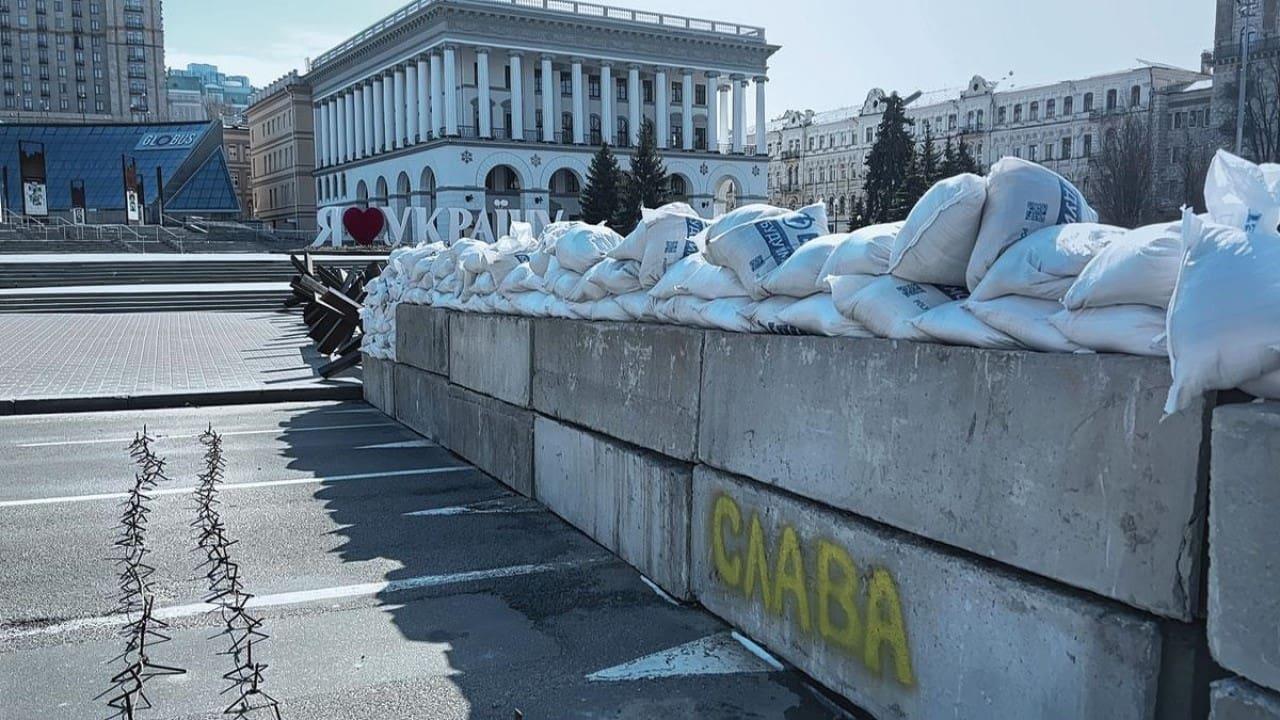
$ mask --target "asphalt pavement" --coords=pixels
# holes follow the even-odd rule
[[[843,716],[802,674],[782,666],[701,609],[672,602],[629,566],[551,514],[361,402],[292,404],[0,417],[0,719],[107,718],[106,699],[97,699],[118,667],[107,662],[124,650],[111,546],[134,471],[125,446],[144,425],[168,463],[168,477],[152,501],[148,532],[153,594],[172,641],[152,649],[153,661],[186,669],[186,674],[149,681],[145,691],[155,707],[139,718],[215,718],[235,698],[221,694],[231,664],[217,615],[202,602],[209,593],[196,550],[193,489],[203,453],[195,437],[210,424],[223,435],[228,471],[219,499],[236,560],[268,639],[254,650],[267,665],[264,689],[279,701],[283,718],[542,718],[826,718]]]

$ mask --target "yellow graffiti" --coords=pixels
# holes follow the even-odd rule
[[[741,550],[743,542],[743,512],[733,498],[723,493],[716,498],[712,511],[711,540],[713,560],[719,578],[727,585],[740,591],[750,602],[758,598],[765,611],[795,623],[805,635],[816,631],[818,637],[860,661],[871,673],[882,674],[884,653],[889,654],[895,679],[904,686],[913,686],[915,682],[898,586],[889,570],[875,567],[870,574],[863,597],[858,565],[844,547],[826,540],[816,540],[816,581],[812,591],[816,599],[816,624],[811,612],[810,591],[803,543],[794,527],[784,524],[779,534],[772,569],[769,563],[768,538],[757,513],[752,513],[746,529],[745,558]]]

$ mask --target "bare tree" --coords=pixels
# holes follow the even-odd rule
[[[1256,162],[1280,162],[1280,56],[1272,55],[1250,60],[1247,80],[1243,135],[1243,147],[1235,149],[1237,153]],[[1230,102],[1225,104],[1226,113],[1220,130],[1229,145],[1234,143],[1237,124],[1237,102],[1239,84],[1238,75],[1224,79],[1226,87],[1222,96],[1231,98]]]
[[[1183,204],[1198,213],[1205,212],[1206,208],[1204,191],[1208,171],[1214,152],[1213,148],[1203,142],[1198,142],[1190,132],[1185,131],[1185,146],[1178,168],[1179,177],[1183,191]]]
[[[1103,222],[1128,227],[1138,227],[1149,220],[1156,205],[1156,195],[1154,185],[1154,146],[1150,122],[1129,114],[1119,125],[1105,130],[1103,147],[1091,162],[1091,171],[1095,178],[1097,208]]]

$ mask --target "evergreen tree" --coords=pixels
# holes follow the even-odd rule
[[[592,224],[613,220],[622,206],[623,194],[623,183],[622,172],[608,144],[603,142],[591,161],[586,182],[580,194],[582,217],[585,222]]]
[[[926,189],[944,177],[942,169],[942,156],[937,148],[935,139],[930,126],[926,125],[923,144],[920,150],[920,170],[926,185]]]
[[[859,194],[851,204],[850,214],[850,218],[847,231],[851,232],[866,226],[867,224],[866,218],[865,203],[863,197]]]
[[[958,172],[963,173],[983,174],[982,168],[977,160],[972,154],[970,147],[962,138],[959,143],[956,162]]]
[[[916,203],[928,189],[930,185],[923,168],[923,153],[913,153],[908,163],[904,180],[898,191],[892,213],[895,218],[906,218]]]
[[[949,178],[962,173],[964,171],[959,169],[958,156],[956,149],[949,136],[946,140],[942,156],[941,171],[942,178]]]
[[[630,233],[641,220],[641,208],[656,208],[666,203],[669,193],[669,176],[657,149],[655,129],[652,122],[645,118],[641,127],[639,142],[632,153],[630,171],[626,174],[624,202],[620,205],[613,224],[615,230],[623,234]]]
[[[901,202],[901,195],[915,151],[914,141],[909,130],[910,124],[905,115],[903,100],[895,93],[885,98],[885,111],[878,128],[878,133],[867,160],[868,170],[865,192],[866,220],[870,223],[890,222],[903,219],[905,215],[897,215]]]

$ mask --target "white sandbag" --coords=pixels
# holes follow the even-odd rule
[[[654,300],[647,292],[640,291],[617,296],[613,299],[624,309],[633,320],[647,322],[658,320],[653,308]]]
[[[659,301],[655,301],[654,308],[655,315],[672,324],[691,327],[708,327],[707,323],[700,314],[701,308],[710,302],[687,295],[682,295]]]
[[[898,222],[869,226],[853,231],[833,251],[821,270],[819,277],[853,275],[887,275],[895,240],[905,223]]]
[[[725,331],[732,332],[750,333],[758,330],[757,326],[744,315],[744,310],[756,302],[746,297],[732,297],[710,300],[697,307],[697,311],[704,322],[706,326]]]
[[[675,202],[667,204],[655,209],[641,208],[641,223],[615,248],[608,253],[609,258],[640,261],[644,259],[645,249],[649,240],[658,237],[662,242],[681,234],[686,238],[701,231],[707,223],[686,203]],[[687,221],[691,221],[696,228],[690,232]],[[652,229],[656,233],[648,233]]]
[[[1208,214],[1213,223],[1247,230],[1262,229],[1276,232],[1280,221],[1280,165],[1257,165],[1224,150],[1218,150],[1208,170],[1204,192]]]
[[[976,301],[990,300],[1006,295],[1019,295],[1057,301],[1061,300],[1090,261],[1111,242],[1127,232],[1122,228],[1094,223],[1076,223],[1047,227],[1036,231],[1009,247],[995,262],[973,292],[971,298]]]
[[[1064,307],[1071,310],[1119,305],[1141,304],[1161,308],[1167,308],[1175,286],[1184,250],[1180,222],[1141,227],[1114,238],[1086,265],[1063,298]]]
[[[498,288],[498,292],[507,296],[522,292],[539,291],[543,289],[543,279],[533,272],[528,262],[519,265],[506,275]]]
[[[966,173],[939,181],[924,194],[912,209],[894,243],[888,272],[900,278],[926,283],[957,286],[965,284],[967,267],[977,240],[987,193],[986,178]]]
[[[1167,345],[1165,341],[1166,313],[1162,310],[1148,305],[1116,305],[1106,307],[1071,311],[1063,310],[1049,317],[1049,321],[1070,341],[1080,346],[1099,353],[1117,353],[1155,357],[1167,357]]]
[[[762,299],[767,296],[762,285],[767,276],[778,268],[802,245],[826,233],[827,217],[824,203],[818,203],[796,212],[736,227],[717,237],[708,240],[706,254],[711,263],[732,269],[753,298]]]
[[[731,269],[710,264],[703,253],[695,253],[675,263],[649,292],[655,299],[665,299],[679,295],[689,295],[710,300],[733,297],[746,297],[748,293]]]
[[[759,220],[786,215],[792,211],[786,209],[766,204],[748,204],[735,209],[716,219],[710,224],[707,230],[707,239],[713,239],[739,226],[753,223]]]
[[[762,285],[765,292],[769,295],[782,295],[801,298],[826,291],[826,286],[821,281],[823,268],[832,253],[848,236],[844,234],[832,234],[816,238],[802,245],[773,272],[766,277]]]
[[[607,297],[597,301],[584,304],[588,307],[587,318],[593,321],[603,321],[630,322],[632,319],[629,313],[613,297]]]
[[[806,333],[831,337],[860,337],[867,338],[876,337],[865,326],[844,316],[836,310],[830,295],[824,293],[811,295],[787,306],[778,313],[777,320],[787,326],[793,327]]]
[[[619,295],[640,290],[641,288],[638,278],[639,268],[639,262],[632,260],[620,260],[606,257],[594,266],[583,275],[583,281],[599,287],[608,295]]]
[[[965,307],[966,301],[958,300],[940,305],[922,314],[911,321],[914,326],[934,341],[945,344],[997,350],[1015,350],[1026,349],[1021,342],[981,321]]]
[[[605,257],[608,252],[622,242],[622,238],[616,232],[602,225],[590,225],[583,223],[577,223],[556,240],[555,255],[561,266],[577,273],[583,273]]]
[[[832,297],[833,305],[841,315],[849,319],[853,319],[852,311],[853,301],[856,295],[881,276],[866,274],[831,276],[824,279]]]
[[[1280,400],[1280,370],[1264,376],[1257,380],[1242,384],[1240,389],[1256,397],[1273,400]]]
[[[1061,304],[1053,301],[1010,295],[992,300],[967,303],[966,307],[982,322],[1016,339],[1031,349],[1043,352],[1071,353],[1083,350],[1081,346],[1069,340],[1048,318],[1062,310]]]
[[[534,273],[540,277],[544,277],[551,267],[551,263],[555,260],[553,252],[548,252],[544,250],[540,250],[530,254],[529,264]]]
[[[639,279],[643,287],[651,287],[656,284],[671,266],[683,258],[704,251],[706,244],[704,227],[701,220],[690,218],[676,218],[677,224],[664,224],[649,230],[644,257],[640,264]]]
[[[648,294],[658,300],[664,300],[682,294],[689,294],[687,287],[689,280],[699,268],[708,265],[705,256],[699,253],[695,253],[680,260],[673,264],[657,283],[648,289]]]
[[[496,292],[497,286],[491,273],[487,272],[479,275],[471,287],[471,293],[478,295],[488,295]]]
[[[1195,398],[1208,391],[1234,388],[1257,380],[1280,369],[1280,234],[1261,228],[1252,232],[1207,222],[1186,211],[1183,222],[1183,236],[1187,250],[1169,310],[1167,326],[1173,381],[1165,411],[1170,414],[1187,408]]]
[[[741,310],[742,314],[761,332],[772,334],[789,335],[803,335],[804,332],[781,321],[780,314],[799,300],[785,296],[774,296],[761,301],[756,301]]]
[[[848,314],[878,337],[893,339],[926,341],[930,338],[912,324],[911,320],[936,307],[963,298],[965,294],[962,288],[937,286],[905,280],[891,276],[882,276],[873,280],[847,302]]]
[[[608,295],[608,291],[604,287],[594,284],[588,280],[587,276],[584,274],[568,292],[567,294],[560,296],[570,302],[577,303],[590,303],[603,299]]]
[[[546,225],[538,239],[538,246],[540,250],[554,256],[559,240],[568,233],[579,226],[585,224],[579,221],[563,221]]]
[[[581,274],[571,271],[567,269],[561,268],[554,275],[554,281],[550,275],[544,284],[550,292],[558,298],[569,301],[582,278]]]
[[[966,286],[973,290],[1008,246],[1044,227],[1081,222],[1096,222],[1098,217],[1078,189],[1063,177],[1043,166],[1017,158],[1005,157],[994,165],[987,179],[987,197],[980,229],[966,273]]]
[[[509,301],[518,314],[530,317],[549,317],[549,304],[555,299],[545,292],[520,292],[508,296]]]

